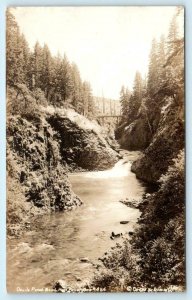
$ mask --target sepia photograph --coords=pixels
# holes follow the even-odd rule
[[[7,200],[6,220],[7,292],[12,293],[145,292],[182,292],[186,291],[185,260],[185,105],[184,52],[184,6],[102,6],[20,7],[7,7],[6,14],[6,175]]]

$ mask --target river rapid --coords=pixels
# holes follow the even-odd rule
[[[134,231],[137,221],[140,216],[140,212],[138,209],[127,207],[119,201],[126,198],[133,199],[140,198],[145,190],[144,186],[130,170],[132,161],[138,156],[138,152],[132,152],[124,151],[122,159],[110,170],[95,172],[83,172],[70,174],[69,176],[74,192],[83,200],[84,204],[72,211],[63,213],[55,213],[37,217],[33,220],[32,231],[27,232],[17,239],[8,240],[7,247],[7,264],[9,267],[7,273],[7,284],[8,290],[14,292],[19,291],[34,292],[40,290],[51,290],[55,282],[60,279],[65,280],[70,287],[77,287],[89,281],[93,275],[99,263],[98,258],[118,241],[122,238],[110,239],[111,232],[127,234],[130,231]],[[120,221],[129,221],[128,224],[120,224]]]

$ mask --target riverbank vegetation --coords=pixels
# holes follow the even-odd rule
[[[158,183],[159,187],[157,191],[151,194],[144,195],[139,207],[142,212],[138,228],[130,239],[126,239],[122,245],[118,245],[102,259],[105,268],[96,276],[93,284],[97,287],[105,286],[110,290],[132,290],[159,291],[163,290],[170,291],[182,291],[185,286],[185,206],[184,199],[185,195],[184,172],[184,56],[184,42],[183,35],[179,31],[177,20],[183,12],[179,9],[172,20],[167,38],[162,37],[159,42],[153,40],[149,62],[149,67],[147,80],[142,80],[140,73],[136,73],[135,81],[132,94],[127,88],[122,87],[120,99],[122,104],[123,119],[116,131],[116,136],[122,147],[131,150],[143,149],[143,156],[132,164],[132,171],[136,173],[137,177],[149,183]]]
[[[138,207],[142,212],[139,222],[139,226],[132,235],[131,239],[124,236],[124,243],[118,243],[107,253],[101,259],[104,266],[97,274],[92,284],[96,287],[105,287],[109,291],[183,291],[185,284],[185,226],[184,215],[185,211],[184,204],[184,198],[185,194],[184,187],[184,153],[180,152],[174,163],[160,179],[160,187],[157,192],[144,196]]]

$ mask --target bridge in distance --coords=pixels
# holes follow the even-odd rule
[[[112,122],[111,121],[115,123],[116,124],[118,124],[120,121],[122,117],[122,115],[100,115],[96,117],[96,118],[101,125],[103,125],[108,122]]]

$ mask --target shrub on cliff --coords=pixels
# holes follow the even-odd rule
[[[28,89],[26,85],[22,83],[18,84],[16,84],[12,87],[8,87],[7,92],[7,107],[8,115],[13,114],[19,114],[23,116],[36,114],[34,113],[38,111],[37,107],[37,103],[35,98],[32,92]]]
[[[174,161],[174,165],[170,166],[166,174],[161,177],[160,182],[161,185],[159,190],[148,198],[147,204],[143,209],[143,210],[140,222],[140,227],[132,239],[132,247],[139,253],[141,260],[140,260],[142,279],[147,285],[166,288],[170,285],[184,286],[185,279],[184,248],[184,196],[185,192],[184,177],[184,151],[181,151]]]
[[[173,164],[173,159],[184,146],[184,128],[183,111],[183,107],[178,106],[175,102],[174,99],[169,97],[162,108],[162,110],[159,122],[158,128],[156,132],[153,137],[153,139],[147,149],[145,149],[144,154],[140,159],[134,162],[131,168],[134,173],[136,173],[137,177],[145,181],[150,182],[155,182],[159,180],[160,176],[166,172],[168,168],[168,166]]]
[[[7,184],[8,187],[7,192],[7,231],[9,235],[16,234],[20,233],[21,227],[21,223],[24,223],[26,218],[26,211],[29,211],[28,204],[25,200],[24,194],[22,192],[18,182],[17,182],[12,178],[8,177]]]
[[[126,240],[122,246],[117,245],[107,256],[102,259],[106,270],[109,269],[109,275],[112,270],[116,277],[117,285],[123,290],[127,287],[136,288],[138,291],[140,288],[156,290],[167,290],[171,287],[176,290],[183,290],[185,283],[185,267],[184,232],[185,228],[184,217],[184,164],[184,151],[181,151],[176,158],[173,165],[168,170],[166,174],[161,177],[159,190],[147,198],[142,206],[142,214],[139,223],[140,225],[134,234],[131,241]],[[106,273],[104,277],[101,273],[99,279],[96,280],[97,284],[106,278]],[[121,286],[122,278],[124,281],[124,287]]]
[[[17,236],[21,234],[23,229],[25,228],[25,231],[28,227],[29,229],[30,223],[29,218],[34,215],[40,214],[41,212],[31,203],[26,201],[24,190],[24,189],[17,180],[13,177],[12,176],[14,172],[18,172],[15,170],[13,170],[13,164],[12,166],[12,171],[13,173],[8,174],[7,179],[7,212],[6,216],[7,226],[7,230],[8,236]],[[9,163],[9,158],[8,160],[8,165]]]
[[[72,191],[71,186],[68,180],[66,170],[64,164],[61,159],[59,149],[59,142],[54,131],[44,118],[37,117],[31,122],[19,116],[12,116],[8,118],[7,135],[7,146],[8,176],[13,178],[20,184],[22,192],[25,197],[26,201],[31,203],[35,206],[43,209],[47,211],[52,210],[71,210],[74,206],[82,204],[80,200]]]

